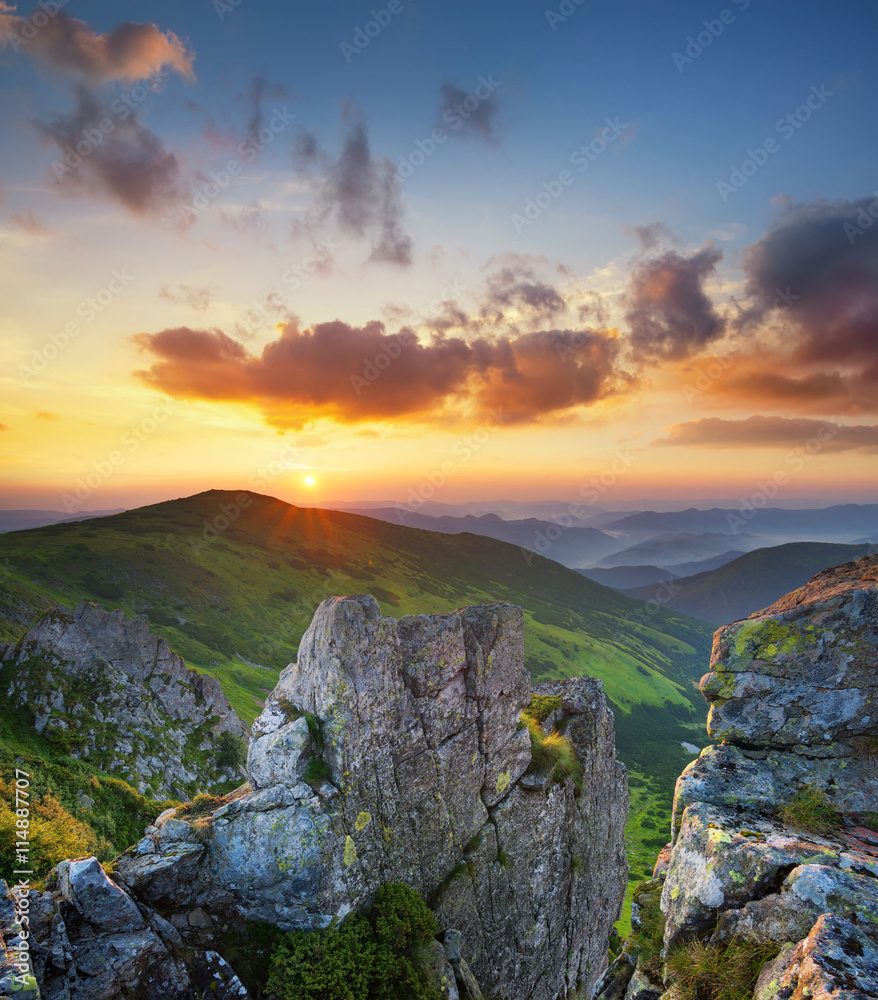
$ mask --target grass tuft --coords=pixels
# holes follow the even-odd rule
[[[176,818],[188,820],[204,817],[212,813],[227,801],[225,797],[202,793],[195,796],[193,800],[179,807],[176,814]]]
[[[667,958],[667,970],[675,986],[678,1000],[751,1000],[758,977],[764,965],[779,953],[779,945],[754,945],[733,941],[724,946],[713,946],[697,940],[688,942],[674,949]]]
[[[785,824],[813,833],[828,833],[838,829],[841,824],[840,816],[822,790],[811,784],[806,784],[796,792],[795,796],[780,810],[780,817]]]
[[[861,735],[855,737],[850,740],[850,744],[853,749],[854,756],[858,759],[874,762],[878,761],[878,735]]]
[[[550,772],[553,780],[563,781],[572,776],[576,789],[582,789],[582,769],[571,741],[557,730],[547,734],[542,728],[538,720],[530,715],[527,710],[522,713],[521,720],[529,732],[532,756],[531,769],[537,772]]]

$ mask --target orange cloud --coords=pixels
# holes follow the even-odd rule
[[[154,24],[122,22],[101,36],[84,21],[69,17],[62,9],[50,14],[38,10],[44,19],[26,18],[14,13],[15,7],[0,2],[0,43],[48,64],[57,70],[79,76],[94,82],[142,80],[168,66],[188,79],[193,77],[193,55],[173,32],[163,32]]]
[[[157,359],[150,369],[136,373],[146,383],[177,397],[235,401],[259,406],[272,426],[298,428],[321,416],[349,424],[372,419],[408,419],[424,421],[462,417],[478,418],[500,409],[506,422],[526,422],[596,400],[622,389],[627,383],[615,368],[619,340],[614,333],[591,330],[548,330],[510,338],[477,338],[468,341],[436,335],[423,344],[409,329],[390,335],[379,321],[357,328],[336,320],[301,331],[295,323],[285,324],[278,339],[266,345],[260,355],[253,355],[221,331],[179,328],[135,336],[134,341]]]

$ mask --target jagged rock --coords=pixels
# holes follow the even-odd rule
[[[658,1000],[664,992],[664,986],[654,983],[639,962],[629,982],[625,996],[625,1000]]]
[[[23,918],[18,913],[15,900],[6,882],[0,878],[0,1000],[14,997],[18,1000],[39,1000],[40,994],[35,977],[29,948],[22,947]]]
[[[622,951],[614,960],[598,983],[595,990],[595,1000],[622,1000],[625,996],[635,971],[637,962],[635,957],[629,951]]]
[[[530,763],[530,739],[518,720],[531,695],[523,654],[522,610],[498,603],[442,615],[384,619],[374,598],[362,596],[324,600],[300,643],[299,662],[285,669],[253,729],[249,779],[256,790],[237,796],[201,823],[198,842],[164,834],[169,818],[117,861],[118,877],[137,894],[178,912],[195,907],[288,927],[321,927],[367,904],[380,884],[405,881],[429,900],[442,928],[460,929],[465,947],[460,959],[489,993],[549,1000],[578,985],[589,992],[606,965],[606,942],[624,893],[626,874],[623,833],[627,804],[625,770],[615,759],[613,721],[599,683],[586,677],[549,686],[564,702],[557,724],[572,740],[584,767],[581,793],[570,778],[534,790],[520,781]],[[321,753],[328,776],[314,791],[301,782],[310,757]]]
[[[82,603],[72,612],[59,608],[45,613],[15,647],[8,646],[2,658],[15,662],[16,670],[6,695],[14,702],[34,712],[36,730],[65,739],[67,751],[128,779],[141,793],[150,792],[158,797],[188,798],[192,786],[203,790],[238,776],[232,770],[202,761],[201,751],[215,749],[216,738],[225,731],[245,737],[248,731],[230,705],[217,680],[189,669],[164,639],[149,633],[149,621],[143,616],[128,618],[120,611],[107,612],[93,604]]]
[[[676,784],[672,820],[672,832],[676,837],[684,808],[691,803],[701,802],[774,816],[804,785],[811,785],[823,792],[837,811],[845,813],[864,813],[875,807],[875,764],[866,758],[848,757],[831,759],[815,758],[779,749],[756,752],[727,743],[715,747],[708,747],[683,771]]]
[[[722,628],[715,634],[711,670],[701,681],[701,690],[711,703],[707,730],[712,739],[725,739],[760,746],[786,747],[814,745],[818,747],[874,732],[878,715],[878,690],[875,679],[878,668],[878,557],[872,556],[818,574],[809,583],[751,618]]]
[[[48,879],[58,889],[42,893],[32,890],[27,894],[34,970],[44,1000],[121,1000],[136,988],[136,995],[144,1000],[207,1000],[217,996],[246,1000],[248,994],[225,960],[211,952],[193,951],[188,965],[176,954],[181,942],[179,933],[152,908],[135,902],[120,886],[111,881],[95,858],[62,862]]]
[[[764,612],[716,632],[712,673],[702,679],[702,690],[711,701],[710,732],[729,741],[704,751],[678,778],[674,800],[673,843],[661,901],[666,918],[665,949],[695,935],[721,946],[733,941],[744,946],[782,945],[781,954],[763,968],[755,993],[756,1000],[857,1000],[878,995],[878,832],[863,825],[878,813],[878,777],[873,756],[878,735],[878,686],[878,557],[869,557],[823,573]],[[838,827],[825,834],[787,824],[785,807],[805,788],[838,814]]]
[[[429,983],[443,1000],[460,1000],[455,974],[453,969],[447,958],[442,944],[435,940],[430,942],[425,946],[422,961],[422,966],[426,973]]]
[[[878,996],[878,935],[874,921],[867,914],[856,923],[835,914],[828,913],[820,916],[806,938],[795,945],[789,944],[777,958],[763,969],[754,992],[754,1000],[785,1000],[803,998],[810,1000],[863,1000]]]
[[[91,922],[106,932],[118,933],[141,930],[146,926],[135,902],[108,878],[101,865],[94,857],[75,861],[65,861],[57,866],[56,871],[60,888],[65,899],[73,904],[81,915],[88,914]]]

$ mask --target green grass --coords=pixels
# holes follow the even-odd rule
[[[534,772],[549,772],[552,780],[563,781],[572,776],[575,788],[580,789],[582,784],[582,766],[570,740],[556,730],[546,734],[537,718],[533,717],[527,708],[521,715],[521,719],[528,731],[530,738],[532,756],[530,770]]]
[[[791,800],[781,809],[780,816],[785,824],[813,833],[828,833],[838,829],[841,824],[841,818],[823,791],[811,784],[807,784],[798,790]]]
[[[764,965],[779,953],[779,945],[758,946],[735,941],[723,946],[713,946],[697,940],[688,942],[675,948],[667,958],[667,968],[674,982],[679,1000],[751,1000],[759,974]]]

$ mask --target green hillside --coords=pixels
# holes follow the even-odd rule
[[[667,837],[667,818],[675,777],[691,758],[679,742],[703,743],[705,707],[695,685],[708,660],[712,627],[681,614],[654,609],[593,582],[574,571],[503,542],[471,534],[447,535],[399,526],[358,515],[296,507],[261,495],[213,491],[103,518],[0,535],[0,638],[16,641],[40,611],[57,603],[70,607],[83,599],[149,616],[154,632],[164,636],[189,665],[217,677],[240,716],[252,722],[281,670],[295,658],[298,643],[319,602],[330,595],[373,593],[387,615],[445,612],[470,603],[501,601],[523,605],[526,623],[526,662],[535,682],[585,673],[601,678],[616,713],[619,753],[631,770],[635,804],[629,829],[635,878]]]
[[[852,545],[825,543],[798,542],[754,550],[714,570],[675,580],[667,607],[721,626],[741,619],[768,606],[786,594],[804,585],[815,574],[830,567],[854,560],[875,551],[875,545]],[[647,598],[654,595],[654,586],[625,591],[631,596]]]

